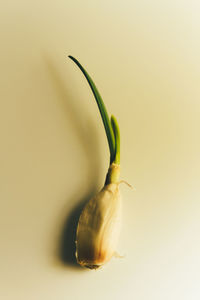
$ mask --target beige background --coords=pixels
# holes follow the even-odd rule
[[[85,0],[32,1],[19,0],[1,2],[0,17],[1,53],[0,58],[0,134],[1,138],[0,157],[0,298],[4,300],[82,299],[193,300],[200,300],[200,240],[199,236],[200,224],[199,184],[200,178],[200,119],[200,92],[199,88],[200,70],[200,3],[194,0],[139,0],[133,1]],[[116,115],[120,124],[122,140],[121,155],[122,178],[137,187],[135,193],[122,184],[124,222],[118,250],[125,258],[114,259],[99,271],[82,270],[70,262],[72,233],[73,225],[76,221],[80,203],[98,191],[103,184],[108,165],[108,147],[99,114],[86,80],[74,64],[67,57],[70,53],[81,61],[95,81],[110,112]]]

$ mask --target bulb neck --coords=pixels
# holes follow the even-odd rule
[[[112,163],[109,168],[108,171],[106,178],[105,185],[113,183],[118,183],[120,174],[120,165],[115,163]]]

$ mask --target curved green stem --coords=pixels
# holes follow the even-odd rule
[[[82,66],[79,62],[78,60],[71,56],[68,57],[73,60],[80,69],[86,78],[88,82],[96,100],[101,116],[105,129],[109,146],[110,152],[110,163],[112,163],[115,159],[115,136],[113,130],[106,108],[102,99],[93,81],[87,72]]]

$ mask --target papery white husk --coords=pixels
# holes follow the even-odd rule
[[[87,203],[81,214],[78,225],[77,229],[76,240],[76,255],[77,261],[80,265],[91,268],[97,268],[105,263],[110,260],[115,253],[120,232],[121,224],[121,198],[119,190],[119,187],[117,183],[112,183],[105,185],[101,191]]]

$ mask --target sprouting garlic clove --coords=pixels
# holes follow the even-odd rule
[[[120,232],[121,224],[121,198],[118,185],[117,183],[111,183],[105,185],[101,191],[87,203],[81,214],[78,225],[77,229],[76,238],[76,254],[77,262],[81,265],[93,269],[95,269],[103,265],[111,259],[115,252]]]

